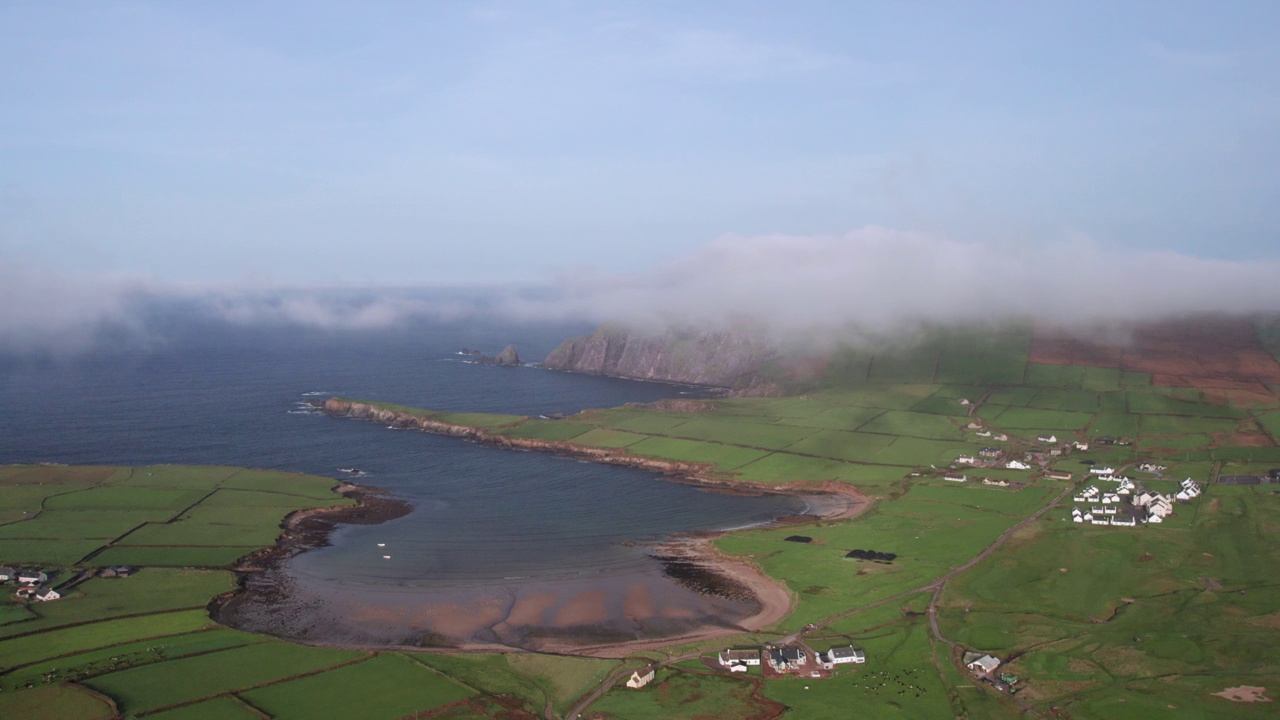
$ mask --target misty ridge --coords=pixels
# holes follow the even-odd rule
[[[672,262],[634,273],[608,273],[587,268],[564,272],[537,287],[487,286],[434,287],[272,283],[178,284],[140,276],[64,273],[7,262],[0,269],[0,349],[11,352],[83,352],[105,342],[164,343],[167,328],[189,322],[213,322],[244,326],[316,328],[336,332],[388,329],[414,322],[494,319],[519,322],[580,322],[610,325],[649,335],[690,330],[739,333],[813,350],[834,344],[910,343],[929,327],[1029,323],[1123,342],[1125,325],[1191,315],[1272,313],[1280,310],[1280,263],[1204,259],[1176,253],[1107,249],[1086,239],[1018,246],[963,242],[924,233],[869,227],[840,236],[723,236]]]

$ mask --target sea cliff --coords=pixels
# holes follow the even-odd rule
[[[607,376],[694,384],[725,388],[735,395],[754,396],[775,396],[783,393],[780,385],[770,377],[772,366],[779,356],[777,349],[769,343],[747,335],[723,332],[669,330],[658,334],[643,334],[605,326],[590,335],[567,340],[554,350],[542,364],[546,368]]]

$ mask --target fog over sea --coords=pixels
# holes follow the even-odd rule
[[[589,577],[644,575],[652,579],[658,566],[641,545],[686,531],[741,527],[804,510],[804,500],[783,496],[745,497],[710,492],[667,481],[647,471],[585,463],[544,454],[494,449],[451,438],[319,415],[307,403],[333,394],[445,410],[548,414],[698,393],[694,388],[570,374],[528,367],[506,368],[470,364],[456,352],[464,346],[492,355],[513,343],[527,361],[539,361],[562,339],[591,330],[577,325],[427,324],[396,330],[330,332],[289,327],[264,328],[205,322],[181,328],[138,350],[116,347],[69,357],[5,357],[1,361],[0,463],[54,462],[80,464],[222,464],[307,472],[346,480],[342,467],[360,471],[356,481],[384,488],[413,503],[413,513],[377,526],[345,526],[334,533],[332,546],[302,554],[290,562],[289,571],[299,583],[394,609],[422,589],[505,587],[523,583],[577,582]],[[370,639],[370,624],[347,638]]]

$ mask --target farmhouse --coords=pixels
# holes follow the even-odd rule
[[[1150,462],[1143,462],[1138,465],[1137,469],[1142,472],[1154,473],[1158,473],[1166,469],[1168,467]]]
[[[1021,461],[1017,460],[1010,460],[1006,463],[1005,467],[1009,469],[1028,470],[1031,466]]]
[[[1110,523],[1113,526],[1125,526],[1132,527],[1136,526],[1136,521],[1134,518],[1125,516],[1119,516],[1111,518]]]
[[[959,402],[959,404],[963,406],[967,406],[971,404],[971,402],[966,398],[960,398],[958,402]]]
[[[30,570],[18,571],[16,578],[19,583],[26,584],[42,584],[47,582],[48,578],[47,574],[40,571]]]
[[[1062,471],[1049,471],[1045,473],[1047,478],[1056,480],[1069,481],[1073,479],[1073,473]]]
[[[34,595],[35,599],[42,602],[47,602],[59,599],[61,596],[57,591],[51,588],[48,588],[36,591]]]
[[[719,665],[726,666],[742,665],[745,666],[760,666],[760,651],[756,649],[725,649],[718,654]]]
[[[981,457],[990,459],[999,457],[1002,451],[997,447],[986,447],[978,450],[978,455]]]
[[[1096,466],[1091,467],[1089,473],[1096,475],[1113,475],[1116,469],[1104,466],[1102,467]]]
[[[795,670],[805,663],[807,656],[805,652],[799,648],[789,646],[771,649],[768,654],[768,663],[775,670],[779,672],[785,672],[789,670]]]
[[[982,437],[986,438],[988,437],[992,437],[992,433],[988,430],[979,430],[974,434],[978,437]]]
[[[1056,436],[1052,435],[1041,434],[1037,436],[1037,441],[1044,443],[1056,443],[1057,441]]]
[[[979,422],[972,421],[967,424],[966,428],[972,430],[976,430],[981,428],[982,426]]]
[[[643,687],[655,678],[655,669],[651,666],[634,671],[626,683],[628,688],[638,689]]]
[[[1083,517],[1080,508],[1074,507],[1072,513],[1072,518],[1074,522],[1083,522]]]
[[[955,482],[966,482],[968,479],[967,475],[963,474],[955,473],[948,473],[943,476],[944,480]]]
[[[996,441],[1002,441],[1000,442],[1008,441],[1008,436],[1003,433],[996,433],[992,439]]]
[[[1000,480],[994,480],[989,477],[984,477],[982,480],[982,484],[1003,487],[1007,487],[1011,484],[1007,481],[1002,479]]]
[[[990,655],[974,653],[966,653],[964,659],[967,668],[978,675],[985,675],[989,674],[998,668],[1000,664],[1000,660]]]
[[[826,653],[825,661],[829,664],[834,665],[851,663],[860,664],[865,663],[865,654],[862,650],[849,646],[843,647],[832,648]]]
[[[1072,444],[1075,449],[1079,451],[1086,451],[1089,449],[1089,445],[1090,444],[1078,441],[1074,441]]]
[[[956,458],[955,462],[958,464],[965,464],[974,465],[979,461],[977,459],[971,456],[962,455]]]

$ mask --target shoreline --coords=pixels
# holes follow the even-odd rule
[[[491,643],[468,643],[439,647],[369,645],[290,639],[296,642],[334,647],[448,653],[501,652],[529,652],[618,659],[635,652],[756,632],[785,619],[792,607],[792,592],[748,560],[724,555],[713,546],[716,539],[745,527],[718,531],[688,533],[654,545],[652,556],[668,566],[673,562],[690,568],[712,586],[727,586],[746,593],[761,607],[754,614],[728,625],[707,624],[687,632],[660,638],[641,638],[583,645],[545,637],[534,649]],[[580,446],[566,442],[513,438],[493,434],[478,428],[442,422],[428,417],[390,410],[368,403],[331,399],[321,407],[326,414],[467,439],[499,448],[545,452],[576,459],[638,468],[660,473],[664,479],[720,492],[793,495],[805,499],[810,508],[806,514],[781,516],[755,527],[780,527],[856,517],[870,507],[871,499],[849,486],[833,481],[813,484],[768,486],[708,474],[706,464],[639,457],[621,451]],[[334,491],[356,500],[356,505],[294,511],[281,522],[284,529],[276,545],[245,557],[234,569],[239,573],[260,573],[280,566],[296,554],[328,545],[328,536],[339,523],[374,524],[399,517],[412,510],[406,502],[385,496],[379,489],[342,482]],[[249,593],[262,592],[262,588],[248,589],[243,579],[237,589],[209,603],[213,618]]]
[[[724,492],[760,495],[771,494],[807,497],[825,497],[831,506],[808,515],[794,516],[808,520],[844,519],[856,516],[870,503],[870,499],[852,487],[833,481],[811,484],[763,485],[724,476],[708,464],[637,456],[620,449],[576,445],[570,442],[513,437],[491,433],[481,428],[444,422],[430,417],[383,408],[373,403],[331,398],[320,406],[321,412],[332,417],[360,419],[393,427],[461,438],[483,444],[506,449],[543,452],[574,459],[641,469],[661,474],[667,480]]]

